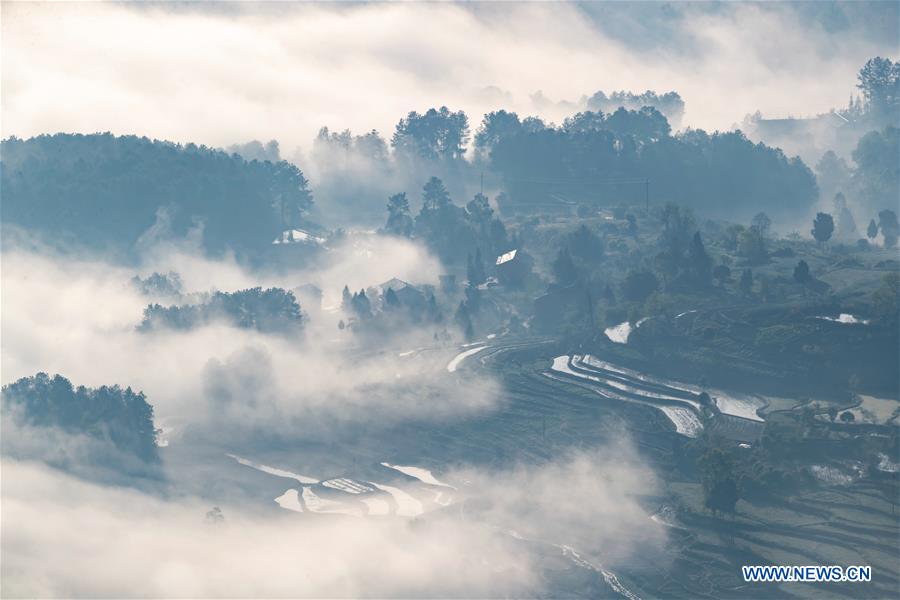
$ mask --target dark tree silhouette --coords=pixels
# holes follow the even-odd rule
[[[410,207],[405,193],[399,193],[389,197],[387,207],[388,217],[384,228],[385,232],[395,235],[407,237],[411,235],[413,227],[413,221],[410,215]]]
[[[871,219],[866,231],[867,237],[872,240],[877,236],[878,232],[878,227],[876,223],[875,219]]]
[[[719,449],[711,449],[700,458],[699,465],[701,473],[701,480],[704,493],[704,502],[706,507],[716,513],[722,512],[734,514],[737,502],[740,497],[738,485],[734,473],[734,467],[731,459],[726,453]]]
[[[884,241],[885,248],[892,248],[897,246],[898,238],[900,234],[900,226],[895,212],[891,210],[883,210],[878,213],[879,221],[878,227],[882,234]]]
[[[159,461],[153,419],[153,409],[142,392],[134,392],[130,387],[123,389],[118,386],[102,386],[98,388],[74,387],[70,381],[61,375],[50,376],[42,372],[32,377],[22,378],[2,388],[2,399],[4,418],[9,418],[11,410],[26,423],[38,427],[57,427],[69,433],[86,435],[93,438],[109,441],[119,450],[149,462]]]
[[[457,160],[463,158],[469,137],[469,127],[467,117],[463,111],[453,112],[443,105],[440,109],[431,108],[423,114],[412,111],[397,123],[391,142],[392,147],[401,154],[432,160]]]
[[[834,222],[831,214],[818,212],[813,222],[813,228],[811,232],[817,243],[821,244],[827,242],[831,237],[834,230]]]
[[[812,281],[809,266],[804,260],[800,260],[793,270],[793,277],[796,282],[804,285]]]
[[[165,307],[158,304],[151,304],[145,308],[142,322],[137,329],[146,332],[163,328],[186,330],[205,325],[216,320],[225,321],[239,328],[254,329],[264,332],[289,332],[301,326],[303,322],[303,315],[293,293],[279,288],[262,289],[259,287],[230,293],[216,292],[206,299],[204,303]]]
[[[215,255],[231,248],[243,254],[266,250],[286,225],[298,226],[313,203],[307,180],[296,166],[286,162],[247,161],[237,155],[193,144],[181,145],[131,136],[59,134],[22,140],[13,137],[2,142],[0,168],[0,187],[3,191],[2,223],[12,223],[57,239],[72,236],[87,247],[130,252],[138,240],[169,236],[182,237],[201,229],[204,250]]]
[[[555,279],[558,284],[565,286],[575,283],[578,279],[578,273],[567,248],[560,249],[552,265],[552,271]]]

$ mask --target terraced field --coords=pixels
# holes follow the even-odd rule
[[[266,449],[261,456],[210,458],[230,462],[235,479],[251,478],[259,504],[296,513],[298,518],[385,518],[426,519],[439,511],[467,519],[467,483],[446,476],[462,465],[502,468],[519,463],[538,464],[571,449],[590,447],[628,438],[663,482],[655,494],[638,499],[648,518],[665,533],[664,557],[636,557],[611,571],[588,560],[577,546],[558,540],[520,539],[515,531],[500,532],[545,554],[553,589],[572,597],[621,597],[750,598],[762,595],[809,597],[893,597],[897,589],[897,541],[900,531],[890,492],[896,496],[897,473],[886,472],[878,482],[853,474],[820,481],[817,489],[775,499],[740,500],[734,518],[713,517],[704,507],[701,486],[677,467],[679,453],[706,427],[738,444],[756,444],[766,417],[767,398],[721,390],[710,391],[714,405],[702,407],[699,387],[621,366],[608,357],[567,353],[555,339],[500,336],[459,348],[431,347],[405,352],[401,360],[421,360],[447,377],[463,380],[487,374],[500,385],[500,402],[492,409],[466,417],[424,424],[406,421],[376,432],[361,431],[353,438],[327,444],[311,442]],[[743,564],[804,564],[872,565],[876,581],[863,588],[860,584],[810,585],[744,584],[739,571]],[[783,397],[773,405],[780,411],[800,403]],[[313,473],[305,465],[326,465]]]

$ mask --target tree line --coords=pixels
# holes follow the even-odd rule
[[[2,387],[2,402],[5,419],[13,415],[27,424],[38,427],[57,427],[68,433],[85,435],[97,439],[111,442],[117,449],[149,462],[158,462],[158,457],[153,417],[153,409],[142,392],[135,392],[129,387],[123,389],[117,385],[94,388],[73,385],[67,378],[57,374],[52,377],[42,372],[30,377],[25,377]]]

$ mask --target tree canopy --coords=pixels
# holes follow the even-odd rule
[[[445,105],[439,109],[431,108],[422,114],[412,111],[398,122],[391,140],[391,145],[395,151],[408,156],[432,160],[438,159],[453,160],[462,159],[470,136],[468,118],[463,111],[450,111]]]
[[[303,315],[293,293],[279,288],[264,289],[258,287],[229,293],[217,291],[204,302],[197,304],[162,306],[158,304],[150,304],[144,311],[143,319],[138,328],[141,331],[150,331],[162,328],[186,330],[201,326],[216,320],[223,320],[238,328],[253,329],[264,332],[289,332],[300,327],[303,322]]]
[[[11,409],[27,424],[39,427],[57,427],[71,434],[81,434],[98,439],[110,441],[119,450],[150,462],[158,461],[158,457],[153,419],[153,408],[147,401],[143,392],[135,392],[129,387],[123,389],[117,385],[96,388],[76,387],[66,378],[58,374],[52,377],[42,372],[30,377],[25,377],[2,387],[2,401],[6,417]]]
[[[297,226],[313,202],[306,178],[297,167],[287,162],[247,161],[240,156],[193,144],[181,145],[131,136],[118,137],[107,133],[90,135],[70,134],[43,135],[26,140],[11,138],[3,141],[1,167],[3,196],[2,222],[41,232],[53,239],[72,239],[94,248],[131,250],[144,234],[185,236],[193,231],[202,232],[203,247],[215,255],[229,248],[244,252],[268,247],[286,225]]]

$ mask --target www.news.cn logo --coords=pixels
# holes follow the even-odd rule
[[[749,582],[871,582],[871,566],[849,566],[845,568],[838,566],[742,566],[744,581]]]

